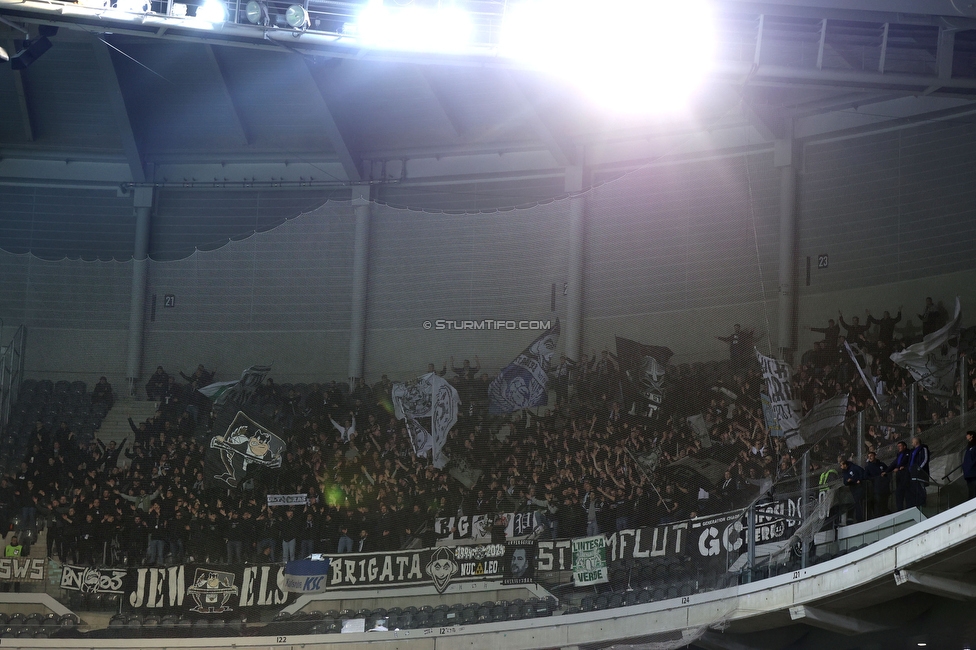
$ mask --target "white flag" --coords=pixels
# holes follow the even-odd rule
[[[792,370],[789,364],[764,355],[757,350],[756,354],[760,364],[766,384],[769,400],[769,415],[777,424],[790,449],[794,448],[803,444],[803,440],[799,433],[799,402],[793,397],[792,376]]]
[[[956,339],[961,321],[961,305],[957,296],[954,317],[947,325],[925,336],[923,341],[910,346],[904,350],[890,355],[891,360],[909,371],[921,387],[933,393],[948,395],[952,393],[958,373],[958,343]]]
[[[391,395],[396,417],[405,421],[417,457],[430,455],[435,467],[442,468],[448,460],[442,452],[448,433],[457,420],[460,401],[457,391],[448,381],[434,373],[428,373],[410,382],[393,384]],[[432,418],[429,431],[420,423],[419,418]]]

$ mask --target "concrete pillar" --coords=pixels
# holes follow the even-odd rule
[[[363,377],[363,368],[365,352],[366,317],[367,297],[369,229],[371,217],[370,187],[367,183],[352,186],[352,201],[355,217],[355,230],[351,311],[348,376],[351,387],[355,379]]]
[[[796,303],[795,241],[796,211],[796,187],[797,183],[794,146],[791,127],[787,138],[775,141],[774,152],[774,166],[780,169],[780,183],[779,204],[780,208],[779,231],[778,318],[778,327],[777,348],[780,359],[791,362],[793,353],[796,348],[795,334]]]
[[[133,248],[133,264],[130,303],[130,314],[126,376],[130,396],[137,396],[137,383],[140,378],[144,343],[145,307],[148,272],[149,235],[154,191],[153,187],[141,187],[134,190],[133,201],[136,229]]]
[[[582,342],[583,294],[583,277],[586,199],[581,195],[584,185],[584,170],[582,166],[566,167],[565,176],[565,191],[572,194],[568,207],[569,245],[567,271],[567,311],[565,325],[562,329],[564,344],[564,352],[567,357],[575,361],[579,361]]]

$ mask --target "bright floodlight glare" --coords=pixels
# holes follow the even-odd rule
[[[510,7],[503,21],[500,54],[565,80],[577,86],[599,103],[620,112],[664,112],[677,109],[684,105],[711,65],[715,40],[713,14],[707,0],[606,0],[598,5],[578,0],[528,0]]]
[[[227,19],[227,11],[224,3],[219,0],[205,0],[203,4],[198,7],[196,13],[197,18],[206,22],[213,23],[225,22]]]
[[[435,8],[412,6],[387,6],[380,0],[370,0],[365,9],[358,15],[354,32],[362,45],[369,47],[400,50],[442,52],[462,52],[470,43],[473,30],[469,14],[452,6],[442,6]]]

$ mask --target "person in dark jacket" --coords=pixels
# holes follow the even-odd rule
[[[912,448],[909,458],[909,472],[911,480],[911,486],[909,490],[909,499],[908,506],[923,507],[926,503],[926,487],[929,481],[929,466],[930,454],[928,446],[924,444],[918,436],[912,438]]]
[[[966,432],[967,447],[965,451],[962,465],[963,475],[967,483],[969,500],[976,497],[976,431],[970,430]]]
[[[845,459],[840,462],[841,473],[843,479],[843,483],[849,487],[854,503],[855,521],[860,522],[865,520],[864,502],[865,492],[865,483],[867,480],[867,476],[863,468],[850,461]]]
[[[872,451],[867,454],[868,460],[864,468],[866,474],[871,484],[872,490],[872,497],[870,513],[871,518],[888,514],[888,501],[890,494],[890,479],[888,467],[885,463],[877,458],[876,453]]]
[[[907,444],[900,440],[897,444],[897,453],[895,458],[889,468],[895,480],[895,491],[896,511],[903,510],[906,506],[908,493],[911,486],[911,478],[909,470],[910,455],[908,451]]]

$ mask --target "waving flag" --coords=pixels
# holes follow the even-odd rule
[[[240,380],[213,383],[198,389],[200,393],[213,400],[216,406],[229,404],[233,407],[241,407],[247,402],[264,380],[265,376],[270,372],[271,366],[256,366],[245,369]]]
[[[961,320],[961,304],[956,296],[955,313],[953,319],[945,326],[925,336],[922,341],[890,355],[891,360],[909,371],[921,387],[933,393],[947,395],[953,392],[955,381],[958,375],[958,343],[957,338]]]
[[[435,466],[442,469],[448,459],[441,453],[448,433],[457,421],[460,399],[456,390],[448,381],[435,373],[428,373],[409,382],[394,383],[391,393],[396,418],[405,422],[415,453],[419,457],[430,456]],[[425,428],[418,419],[430,418],[430,429]]]
[[[639,342],[616,336],[616,355],[621,371],[628,380],[627,385],[629,389],[624,391],[624,395],[629,411],[653,418],[657,415],[663,403],[665,391],[665,380],[667,365],[674,352],[667,347],[643,344]]]
[[[552,328],[538,337],[530,345],[499,373],[489,386],[489,413],[494,415],[512,412],[521,409],[546,405],[548,401],[548,377],[552,355],[555,351],[560,331],[558,318]]]

